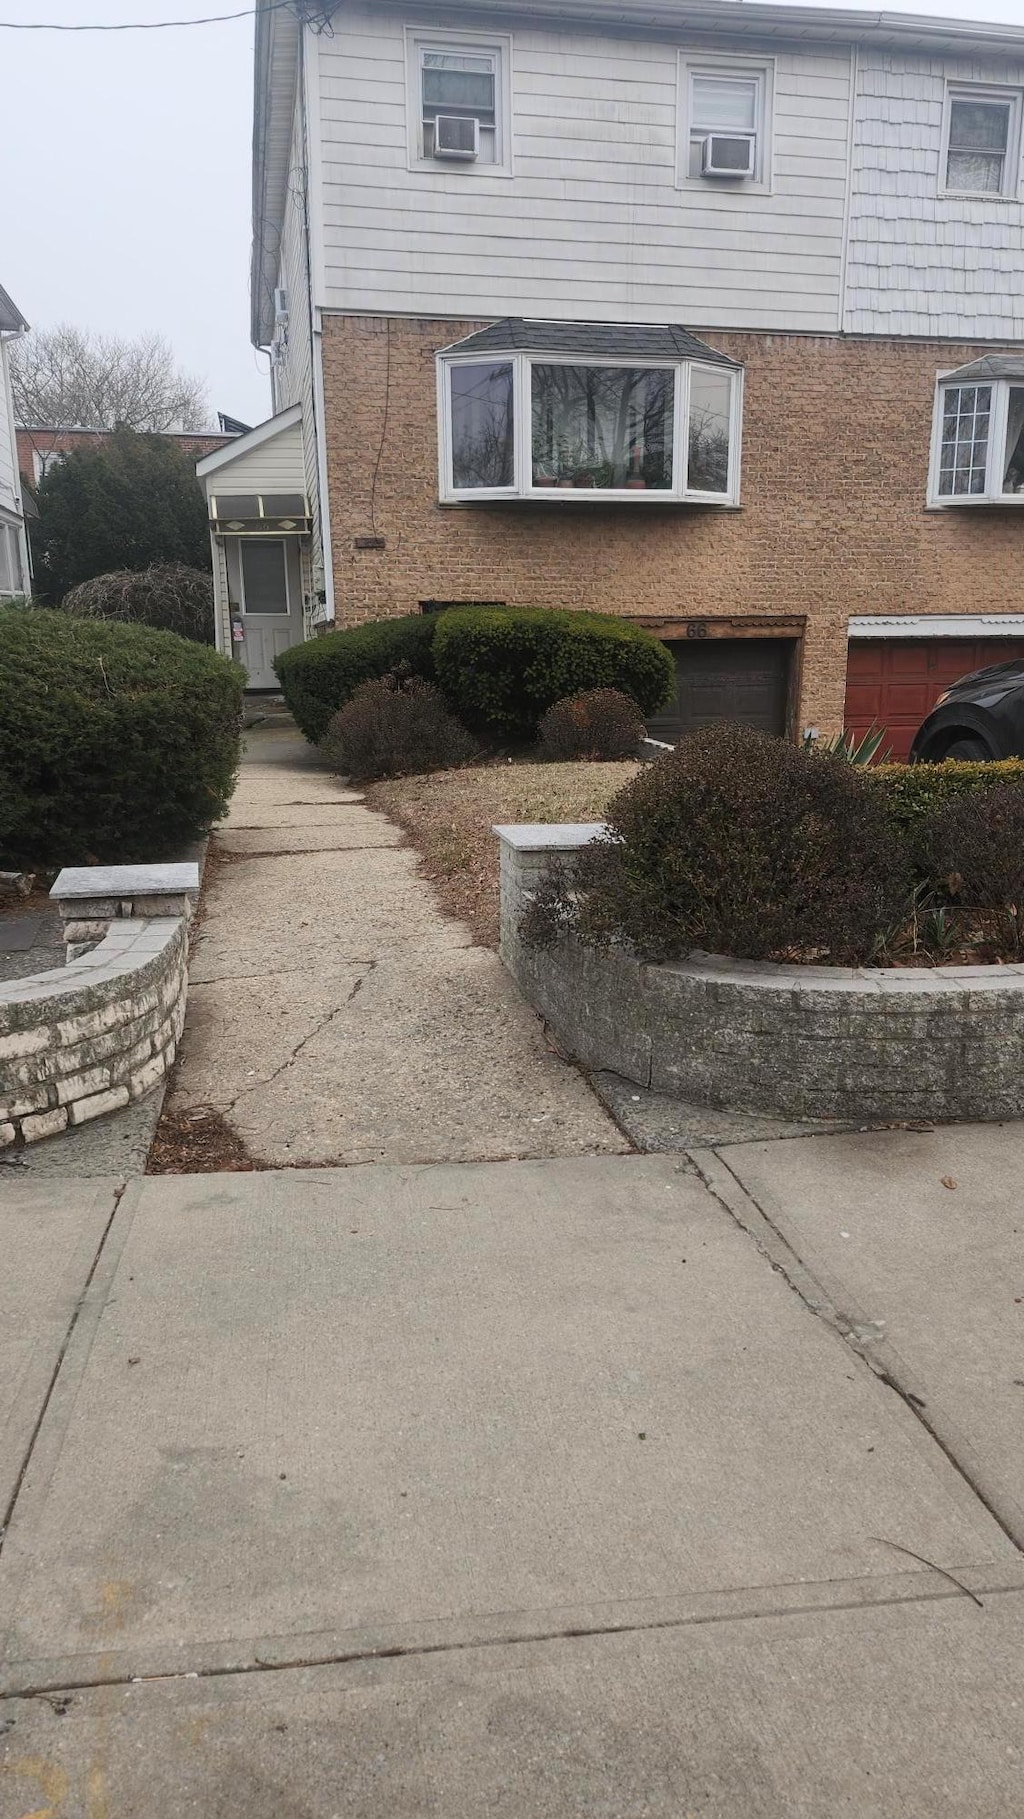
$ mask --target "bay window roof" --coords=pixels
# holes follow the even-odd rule
[[[988,354],[944,375],[942,381],[943,385],[966,384],[989,379],[1006,379],[1024,381],[1024,351],[1015,353],[999,354]]]
[[[620,358],[625,361],[690,359],[737,369],[740,364],[712,348],[682,326],[555,321],[509,317],[492,324],[443,350],[448,354],[496,353],[521,351],[536,354],[564,354],[579,357]]]

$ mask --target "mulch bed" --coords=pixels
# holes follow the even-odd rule
[[[491,825],[506,823],[592,822],[602,819],[611,796],[635,775],[639,767],[634,761],[554,763],[502,761],[489,765],[379,782],[366,787],[367,805],[388,815],[404,829],[421,856],[422,871],[434,886],[443,911],[468,924],[478,944],[496,948],[499,936],[499,849]]]

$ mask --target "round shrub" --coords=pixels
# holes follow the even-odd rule
[[[360,780],[426,772],[460,766],[476,754],[477,747],[471,736],[449,712],[439,688],[409,673],[388,675],[362,684],[332,719],[322,749],[335,769]]]
[[[306,739],[315,744],[324,739],[330,720],[364,682],[382,677],[405,663],[411,673],[429,680],[433,678],[432,644],[437,622],[432,615],[416,615],[374,622],[349,629],[330,632],[281,652],[274,665],[287,705]]]
[[[1006,914],[1014,947],[1024,946],[1024,791],[1017,782],[1003,781],[984,791],[953,796],[931,813],[920,833],[920,853],[925,873],[937,894],[967,908]]]
[[[589,613],[543,609],[459,609],[440,615],[434,639],[433,656],[436,677],[454,711],[471,727],[509,738],[535,737],[540,719],[554,703],[585,690],[616,689],[630,696],[644,715],[655,712],[671,697],[675,671],[670,653],[650,632],[628,621]]]
[[[62,600],[60,609],[78,616],[144,625],[168,631],[209,646],[215,644],[213,583],[211,574],[180,563],[156,564],[139,571],[121,570],[97,576],[73,588]]]
[[[597,689],[571,696],[555,703],[542,717],[538,731],[538,744],[541,756],[551,761],[588,760],[616,760],[635,756],[646,730],[635,702],[616,689]]]
[[[208,648],[150,628],[77,618],[64,612],[0,608],[0,849],[7,858],[47,866],[97,861],[118,862],[166,857],[208,828],[227,806],[238,759],[244,680],[241,669]]]
[[[586,941],[624,940],[654,959],[679,957],[696,948],[751,959],[798,957],[853,963],[865,959],[907,914],[911,885],[906,857],[880,794],[842,757],[802,752],[783,741],[741,726],[719,724],[693,733],[616,794],[607,813],[609,836],[583,851],[576,897],[558,879],[539,899],[526,931],[534,939],[547,940],[560,926],[571,925]]]

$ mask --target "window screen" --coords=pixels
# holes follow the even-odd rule
[[[710,134],[755,136],[756,132],[760,81],[758,77],[695,74],[691,77],[689,176],[701,176],[704,139]]]
[[[1012,106],[1010,102],[954,96],[951,100],[946,177],[946,189],[964,192],[1001,193],[1004,187],[1005,163],[1009,145]]]
[[[288,602],[285,562],[285,545],[282,540],[254,540],[241,542],[242,591],[244,612],[248,615],[261,614],[288,614]]]
[[[498,56],[496,51],[468,51],[438,48],[421,50],[422,154],[428,158],[434,155],[434,123],[438,114],[474,119],[479,122],[479,155],[482,162],[496,163],[496,87]]]

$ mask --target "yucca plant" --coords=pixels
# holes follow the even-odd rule
[[[851,733],[841,732],[826,741],[816,738],[810,732],[803,734],[803,750],[843,757],[853,765],[866,766],[875,762],[886,763],[891,755],[888,747],[879,755],[886,737],[886,730],[872,727],[858,739]]]

